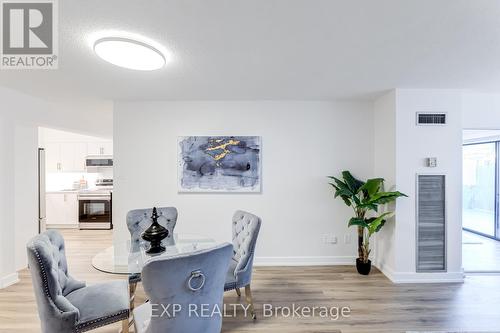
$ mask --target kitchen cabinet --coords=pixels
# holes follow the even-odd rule
[[[46,194],[46,222],[48,226],[56,226],[62,228],[66,227],[69,228],[78,228],[78,198],[76,192],[50,192]]]
[[[88,150],[88,155],[113,155],[113,143],[110,141],[105,141],[101,142],[89,142],[87,146]]]
[[[86,168],[85,165],[85,161],[87,154],[87,143],[80,143],[49,143],[45,144],[46,158],[46,168],[48,172],[85,172]]]
[[[45,144],[46,156],[46,168],[47,172],[86,172],[86,157],[90,155],[106,155],[113,156],[113,145],[112,141],[103,141],[101,142],[51,142]]]
[[[56,143],[46,143],[45,146],[46,168],[47,172],[56,172],[60,171],[61,159],[60,160],[61,154],[61,149],[60,144]]]

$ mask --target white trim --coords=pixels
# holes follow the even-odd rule
[[[19,282],[19,277],[17,272],[10,274],[0,278],[0,289],[6,288],[10,286]]]
[[[391,268],[386,265],[374,264],[389,280],[396,284],[413,283],[463,283],[465,277],[463,272],[443,272],[429,273],[419,272],[421,273],[413,272],[394,272]]]
[[[298,256],[294,257],[256,257],[254,261],[254,266],[312,266],[335,265],[355,265],[356,256]]]
[[[254,261],[254,266],[264,267],[269,266],[317,266],[340,265],[355,265],[356,256],[299,256],[295,257],[256,257]],[[374,264],[388,279],[397,284],[408,283],[464,283],[464,272],[445,272],[427,273],[405,272],[394,272],[391,268],[386,265]]]
[[[500,271],[465,271],[465,276],[500,276]]]

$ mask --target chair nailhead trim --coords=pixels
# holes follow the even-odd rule
[[[42,281],[44,286],[44,291],[47,297],[51,300],[55,307],[59,310],[60,314],[65,313],[55,305],[55,303],[50,294],[48,284],[48,280],[46,275],[45,268],[41,260],[39,253],[36,249],[33,242],[30,245],[30,249],[34,252],[38,262],[41,268]]]
[[[129,310],[127,309],[128,310],[123,310],[118,312],[114,314],[103,317],[87,322],[77,325],[77,332],[84,332],[90,329],[94,329],[100,327],[128,318],[129,314]],[[124,314],[128,315],[125,317],[124,315],[124,318],[120,317],[120,316]],[[106,320],[111,318],[113,318],[113,320],[109,321]],[[92,324],[97,324],[95,323],[100,323],[96,326]]]

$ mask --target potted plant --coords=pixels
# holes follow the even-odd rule
[[[356,260],[356,266],[359,273],[365,275],[369,274],[371,267],[371,261],[369,257],[371,251],[370,246],[370,237],[381,229],[384,225],[389,217],[394,213],[387,211],[383,213],[379,214],[379,206],[395,201],[399,197],[407,195],[397,191],[384,192],[383,189],[384,178],[379,178],[369,179],[365,182],[357,179],[348,171],[342,171],[342,180],[332,176],[328,176],[334,181],[329,183],[335,190],[335,198],[340,197],[346,205],[353,208],[354,212],[354,216],[348,221],[348,226],[357,226],[358,230],[358,257]]]

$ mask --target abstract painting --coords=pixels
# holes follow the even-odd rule
[[[261,141],[259,136],[187,136],[179,138],[178,184],[180,192],[260,192],[261,188]]]

